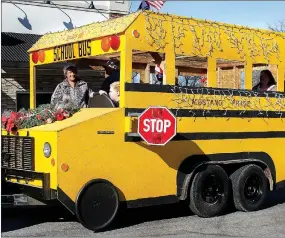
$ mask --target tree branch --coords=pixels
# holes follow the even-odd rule
[[[272,25],[270,25],[268,26],[269,30],[275,31],[278,32],[285,32],[285,20],[281,20],[277,22],[276,22],[274,26]]]

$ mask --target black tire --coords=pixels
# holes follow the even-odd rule
[[[190,197],[189,195],[190,203],[190,208],[193,213],[201,217],[211,217],[220,215],[225,212],[227,208],[231,190],[230,185],[230,181],[225,171],[220,166],[216,165],[207,165],[205,170],[197,173],[194,178],[191,185],[190,190]]]
[[[76,214],[77,218],[82,225],[88,229],[95,231],[98,231],[103,229],[110,225],[114,220],[118,212],[119,208],[119,198],[118,193],[115,187],[109,182],[105,180],[93,180],[83,187],[78,196],[76,202]]]
[[[233,173],[230,177],[232,185],[233,191],[234,204],[236,209],[240,211],[245,211],[247,212],[259,210],[263,205],[267,195],[268,187],[268,182],[264,172],[260,167],[256,165],[251,164],[242,167]]]

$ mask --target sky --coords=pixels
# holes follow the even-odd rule
[[[274,1],[270,0],[266,1],[171,1],[167,0],[160,12],[184,16],[210,20],[247,26],[259,28],[268,29],[268,24],[274,25],[278,20],[285,20],[285,1]],[[141,0],[132,1],[132,11],[136,11],[140,4]]]

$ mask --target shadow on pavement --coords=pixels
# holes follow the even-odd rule
[[[180,204],[167,204],[169,205],[164,205],[149,207],[138,208],[132,209],[128,209],[121,212],[118,216],[118,218],[111,228],[108,229],[111,230],[123,228],[139,224],[141,223],[155,221],[169,219],[183,217],[193,215],[189,208]]]
[[[42,206],[38,207],[9,208],[2,208],[2,232],[7,232],[47,222],[61,222],[76,221],[76,218],[69,213],[64,207],[53,207]],[[188,208],[179,204],[171,204],[169,205],[165,205],[132,209],[124,210],[120,212],[115,222],[107,231],[124,228],[146,222],[190,216],[192,213]],[[265,205],[265,209],[285,202],[285,187],[269,193],[268,198]],[[234,212],[231,209],[228,213]]]
[[[281,188],[277,190],[270,192],[268,196],[265,204],[264,209],[272,207],[282,203],[285,203],[285,187],[284,187],[282,188]]]
[[[153,207],[147,207],[143,208],[131,209],[125,211],[118,217],[117,221],[109,230],[119,229],[135,225],[146,222],[175,218],[183,217],[193,215],[190,210],[186,207],[178,204],[171,204],[169,205],[165,205]],[[264,209],[272,207],[285,202],[285,187],[278,190],[269,193],[265,204]],[[229,209],[226,215],[232,213],[236,212],[235,208],[234,208],[233,204],[229,204]]]
[[[75,221],[75,218],[63,207],[59,207],[37,206],[22,206],[20,207],[9,207],[1,209],[2,215],[1,227],[2,233],[5,232],[21,229],[27,227],[33,226],[39,224],[48,222]]]

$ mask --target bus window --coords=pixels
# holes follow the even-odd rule
[[[110,88],[113,82],[120,81],[120,53],[111,53],[113,54],[108,54],[100,56],[96,56],[88,58],[89,59],[78,60],[78,68],[83,67],[83,68],[88,67],[94,71],[94,72],[98,72],[103,71],[105,75],[102,80],[98,81],[94,80],[93,86],[96,82],[96,87],[90,89],[94,92],[93,97],[90,97],[88,103],[88,107],[97,108],[101,108],[118,107],[118,102],[113,101],[110,95],[111,91]],[[84,76],[82,79],[84,80]]]
[[[244,68],[245,62],[241,61],[234,60],[218,59],[217,60],[217,73],[216,71],[217,86],[218,88],[239,89],[243,89],[244,87],[244,76],[243,78],[244,72]]]
[[[278,72],[278,67],[277,65],[269,64],[259,65],[255,64],[253,65],[252,76],[252,80],[253,90],[258,90],[259,84],[260,84],[260,80],[261,72],[264,70],[269,70],[271,73],[273,77],[276,84],[277,84]],[[276,87],[274,91],[278,89]],[[270,86],[272,86],[271,84]]]
[[[182,87],[206,87],[207,85],[207,68],[208,64],[207,59],[206,57],[196,57],[192,56],[176,55],[176,85]]]
[[[132,82],[135,83],[159,84],[161,84],[163,79],[164,71],[164,65],[165,59],[164,54],[155,52],[147,52],[135,50],[133,50],[132,63],[133,74],[133,78]]]
[[[132,83],[140,83],[141,77],[140,78],[140,73],[135,71],[133,71],[132,76]]]
[[[51,97],[55,90],[58,84],[62,83],[65,78],[64,76],[63,69],[67,64],[73,64],[77,67],[78,71],[77,77],[81,79],[87,83],[89,88],[94,92],[98,92],[105,78],[104,72],[105,74],[104,68],[100,66],[93,69],[90,65],[92,65],[91,60],[87,59],[81,59],[79,60],[69,61],[62,63],[53,63],[46,65],[40,65],[36,66],[36,75],[37,77],[35,81],[36,87],[36,106],[44,104],[49,104],[51,101]],[[30,92],[20,92],[17,93],[15,109],[19,110],[22,108],[29,108],[30,100]]]

